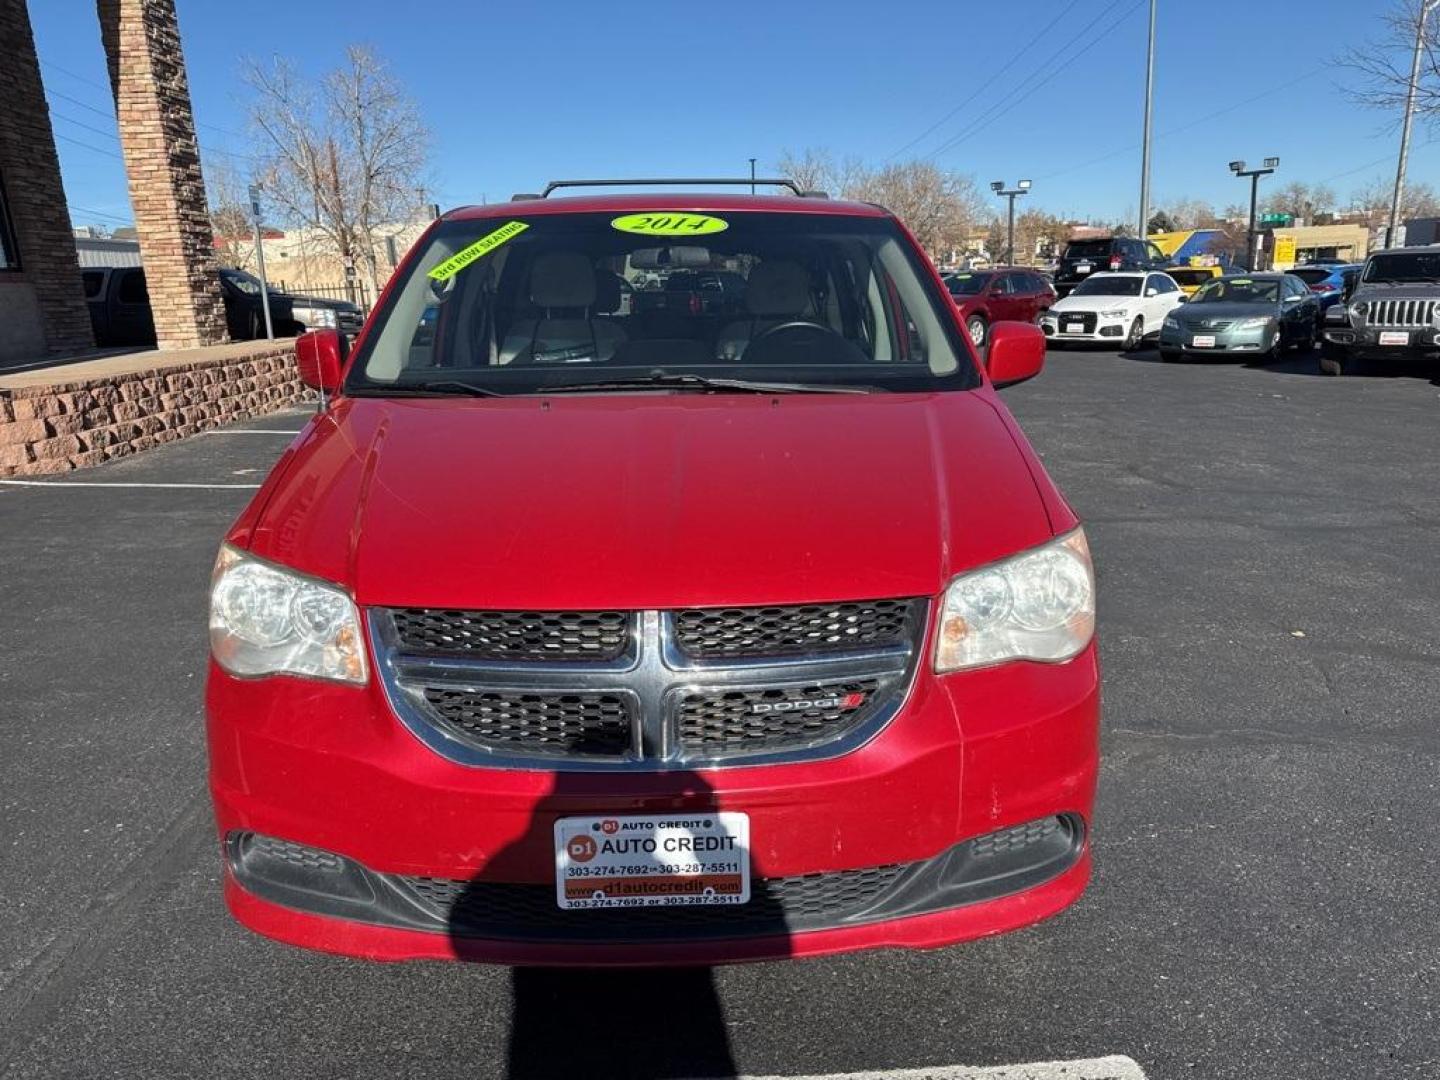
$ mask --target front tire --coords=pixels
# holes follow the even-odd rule
[[[1337,377],[1344,373],[1345,361],[1343,354],[1337,352],[1323,351],[1319,359],[1319,370],[1324,376]]]
[[[1143,318],[1137,317],[1132,324],[1122,346],[1122,352],[1133,352],[1139,349],[1144,337]]]
[[[966,327],[972,345],[977,351],[985,347],[988,336],[988,324],[982,316],[973,315],[967,320]]]

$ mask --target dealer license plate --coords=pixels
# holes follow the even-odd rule
[[[1402,331],[1382,331],[1379,335],[1379,344],[1383,346],[1403,346],[1410,344],[1410,336],[1408,332]]]
[[[1074,322],[1065,324],[1065,332],[1072,334],[1083,334],[1087,333],[1084,322]]]
[[[1080,263],[1075,266],[1076,273],[1087,274],[1092,271],[1092,265],[1089,263]]]
[[[629,907],[734,905],[747,903],[750,895],[749,821],[744,813],[725,812],[663,815],[561,818],[554,825],[557,902],[561,910]]]
[[[1215,347],[1216,339],[1214,335],[1198,335],[1193,337],[1192,342],[1192,347],[1201,348],[1211,348]]]

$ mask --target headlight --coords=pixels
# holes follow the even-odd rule
[[[1235,324],[1234,328],[1241,331],[1248,330],[1263,329],[1273,321],[1271,317],[1253,317],[1239,320]]]
[[[1164,319],[1163,326],[1164,329],[1179,330],[1179,321],[1173,317],[1168,316]]]
[[[1082,651],[1093,637],[1095,621],[1095,593],[1093,569],[1084,530],[1080,528],[1025,553],[957,577],[948,587],[943,598],[935,660],[935,671],[942,673],[1019,658],[1053,662],[1070,659]]]
[[[1367,309],[1365,303],[1362,302],[1351,305],[1349,309],[1350,315],[1356,319],[1363,320],[1366,314]]]
[[[303,307],[294,309],[296,317],[310,327],[317,327],[334,328],[338,325],[337,312],[330,308]]]
[[[1103,311],[1099,313],[1102,318],[1116,319],[1124,318],[1128,313],[1127,309],[1121,308],[1108,311]]]
[[[357,610],[347,594],[336,587],[265,562],[226,545],[222,547],[212,577],[209,627],[212,653],[221,667],[235,676],[254,676],[283,673],[358,684],[366,683],[367,669]]]

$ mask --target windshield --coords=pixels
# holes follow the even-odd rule
[[[1086,279],[1074,289],[1072,295],[1139,296],[1142,282],[1141,277],[1100,275]]]
[[[1279,279],[1219,278],[1198,290],[1190,303],[1274,303],[1278,301],[1280,286]]]
[[[1373,255],[1366,267],[1362,279],[1365,282],[1422,283],[1440,282],[1440,250],[1423,252],[1402,252]]]
[[[1108,239],[1095,239],[1097,240],[1076,241],[1072,242],[1067,246],[1064,257],[1068,259],[1079,258],[1097,258],[1109,256],[1113,241]]]
[[[891,219],[832,214],[730,212],[718,215],[669,211],[652,213],[541,214],[444,222],[435,229],[380,313],[347,378],[346,392],[535,393],[574,385],[608,392],[641,381],[660,389],[716,389],[718,379],[790,386],[912,390],[972,388],[980,382],[946,303]],[[629,286],[663,280],[663,287],[638,290],[621,303]]]
[[[976,295],[983,291],[994,275],[986,274],[964,273],[957,273],[948,277],[945,282],[949,292],[953,295]]]
[[[247,273],[239,271],[224,271],[223,276],[236,288],[249,295],[256,296],[260,295],[260,284],[258,280]]]
[[[1182,286],[1197,286],[1213,279],[1216,275],[1210,269],[1194,269],[1176,268],[1168,271],[1171,278],[1178,284]]]

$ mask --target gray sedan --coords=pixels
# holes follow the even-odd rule
[[[1306,284],[1294,275],[1275,273],[1227,275],[1202,286],[1187,303],[1171,312],[1162,325],[1159,343],[1162,360],[1173,361],[1187,355],[1217,354],[1250,356],[1261,362],[1275,359],[1285,346],[1310,350],[1318,339],[1319,303]]]

